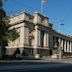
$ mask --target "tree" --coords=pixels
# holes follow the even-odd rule
[[[6,12],[3,10],[2,5],[2,1],[0,0],[0,5],[1,3],[0,8],[0,53],[1,55],[5,55],[6,48],[4,47],[7,46],[9,41],[13,41],[19,37],[19,34],[15,28],[11,29],[12,30],[8,29],[12,26],[9,24],[9,18],[10,17],[6,16]]]

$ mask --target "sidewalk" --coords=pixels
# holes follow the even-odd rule
[[[45,57],[41,59],[43,60],[53,62],[65,63],[72,63],[72,58],[67,58],[57,59],[49,57]]]
[[[72,64],[72,59],[60,59],[62,60],[58,59],[54,59],[49,57],[45,57],[40,60],[0,60],[0,64],[2,65],[3,64],[18,64],[16,63],[21,64],[23,63],[24,64],[30,64],[28,63],[33,64],[41,64],[54,63],[68,63]]]

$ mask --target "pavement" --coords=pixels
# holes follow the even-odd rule
[[[41,64],[46,63],[68,63],[72,64],[72,59],[71,58],[65,59],[56,59],[48,57],[43,57],[42,59],[38,60],[0,60],[0,65],[5,64],[10,64],[15,63],[13,64],[17,63],[15,64],[20,63],[27,63],[25,64],[29,63],[33,64],[31,63],[35,64],[37,64],[41,63],[39,64],[43,63]]]
[[[47,61],[56,62],[67,63],[72,63],[72,58],[60,58],[62,59],[57,58],[45,57],[41,59]]]

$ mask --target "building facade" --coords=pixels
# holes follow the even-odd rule
[[[6,53],[10,55],[14,54],[15,51],[18,47],[20,51],[20,53],[26,52],[24,53],[27,53],[29,55],[34,55],[39,54],[41,56],[50,56],[55,54],[59,54],[60,49],[63,55],[65,53],[70,53],[71,55],[72,51],[72,36],[67,35],[60,33],[53,29],[53,25],[50,23],[49,22],[49,18],[40,14],[41,13],[36,12],[32,15],[26,12],[21,12],[21,13],[15,16],[12,16],[8,19],[10,19],[10,25],[12,25],[10,28],[10,29],[15,28],[16,28],[20,36],[19,37],[19,38],[12,42],[9,42],[7,49],[7,52]]]

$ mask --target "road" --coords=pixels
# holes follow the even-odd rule
[[[34,63],[30,64],[32,63],[28,64],[23,64],[25,63],[17,64],[13,64],[15,63],[11,64],[6,65],[8,64],[4,65],[0,65],[0,72],[36,72],[34,71],[38,72],[42,71],[40,72],[72,72],[72,64],[64,63],[55,63],[51,62],[53,63],[44,63],[46,64],[42,63],[38,64],[39,63],[35,64]]]

